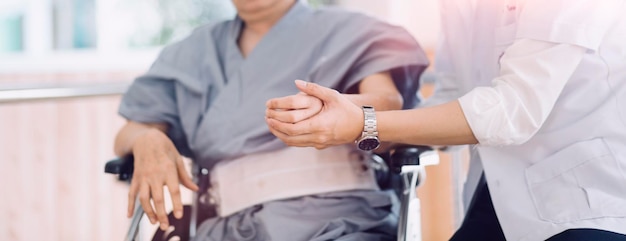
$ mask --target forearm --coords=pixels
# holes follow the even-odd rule
[[[403,105],[403,100],[402,96],[398,91],[389,72],[382,72],[369,76],[363,80],[359,86],[359,94],[345,94],[346,97],[353,103],[358,106],[365,106],[363,105],[373,106],[375,110],[381,111],[392,110],[401,110]],[[390,142],[382,142],[380,147],[375,152],[380,153],[388,151],[394,144]]]
[[[474,136],[459,104],[457,100],[448,103],[436,106],[402,111],[377,111],[377,125],[379,134],[379,138],[383,141],[420,145],[447,145],[476,144],[478,142]]]
[[[389,72],[382,72],[380,73],[373,74],[365,78],[359,83],[358,90],[359,94],[344,94],[349,100],[358,106],[369,105],[380,111],[387,110],[397,110],[402,108],[403,104],[403,100],[402,96],[397,89]]]
[[[132,148],[137,138],[148,131],[152,131],[157,130],[166,133],[168,128],[167,124],[161,123],[141,123],[132,121],[128,121],[125,126],[123,126],[117,134],[115,139],[114,148],[114,153],[118,156],[124,156],[132,153]]]
[[[367,105],[372,106],[378,111],[393,110],[398,110],[402,108],[403,102],[402,98],[400,94],[388,93],[366,93],[362,94],[344,94],[349,100],[359,106]]]

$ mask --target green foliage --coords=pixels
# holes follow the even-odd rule
[[[158,30],[148,31],[139,29],[130,38],[130,46],[134,47],[157,46],[168,44],[185,36],[195,28],[201,25],[209,22],[232,18],[236,14],[236,10],[232,4],[231,0],[141,0],[152,5],[151,9],[157,12],[158,18],[160,18],[160,25]],[[336,4],[336,0],[308,0],[309,5],[315,8]],[[145,8],[140,11],[151,11]]]
[[[136,29],[129,38],[129,45],[132,47],[137,47],[158,46],[167,44],[182,38],[188,34],[195,28],[201,25],[209,22],[232,18],[236,13],[234,8],[230,0],[142,0],[144,4],[136,4],[135,8],[145,15],[154,15],[157,21],[149,21],[145,20],[140,24],[136,24]],[[147,22],[153,26],[146,26]],[[145,17],[147,20],[151,17]]]
[[[309,5],[313,7],[313,8],[317,8],[323,6],[337,5],[336,4],[337,0],[308,0]]]

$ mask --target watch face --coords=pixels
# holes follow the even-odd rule
[[[368,151],[373,150],[379,147],[380,143],[378,139],[376,138],[370,137],[372,138],[367,138],[362,140],[358,142],[358,148],[361,150]]]

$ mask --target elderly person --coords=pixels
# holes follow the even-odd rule
[[[184,168],[181,154],[190,157],[199,165],[210,170],[210,197],[215,200],[218,215],[202,223],[194,240],[394,240],[398,218],[392,211],[394,196],[379,189],[366,160],[368,153],[356,150],[349,144],[323,150],[289,147],[273,136],[265,124],[265,102],[269,99],[296,93],[297,89],[291,84],[293,79],[302,79],[335,89],[355,103],[374,106],[377,110],[391,110],[411,106],[417,102],[415,93],[420,73],[428,65],[425,55],[412,37],[404,30],[364,15],[335,9],[314,10],[297,0],[232,0],[238,11],[236,19],[211,24],[198,28],[186,39],[165,48],[148,72],[135,80],[123,98],[119,111],[129,122],[117,134],[114,150],[118,156],[134,154],[135,168],[129,195],[129,216],[137,196],[151,223],[160,223],[161,230],[169,226],[164,205],[163,187],[167,188],[171,194],[174,216],[182,217],[179,183],[193,190],[198,190]],[[297,122],[317,113],[322,103],[316,98],[300,95],[285,112],[296,114],[291,122]]]

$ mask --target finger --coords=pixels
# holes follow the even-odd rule
[[[179,157],[176,162],[177,169],[178,175],[180,181],[183,185],[184,186],[193,191],[196,192],[199,190],[199,187],[195,184],[193,180],[189,175],[186,170],[182,157]]]
[[[156,210],[156,216],[160,224],[160,228],[165,231],[169,225],[168,222],[167,214],[165,210],[165,207],[163,191],[163,184],[158,185],[160,184],[153,183],[150,188],[154,207]]]
[[[310,118],[316,114],[319,113],[319,109],[305,109],[285,111],[280,111],[272,109],[266,109],[266,116],[275,120],[287,123],[296,123]]]
[[[131,218],[134,213],[136,198],[138,190],[138,181],[134,181],[137,179],[133,179],[130,186],[128,196],[128,204],[127,217]]]
[[[296,80],[295,83],[298,88],[303,92],[307,94],[318,98],[324,102],[335,102],[340,94],[336,90],[321,86],[317,84],[300,80]]]
[[[267,101],[266,103],[266,107],[270,109],[285,110],[292,109],[294,108],[293,99],[289,96],[284,96],[286,97],[273,98]]]
[[[290,136],[283,133],[276,129],[271,126],[274,124],[270,124],[276,120],[273,120],[266,118],[266,121],[269,129],[271,133],[275,135],[278,138],[285,142],[288,140]]]
[[[314,132],[310,127],[311,122],[309,120],[305,120],[297,123],[287,123],[270,118],[266,118],[266,123],[267,121],[268,126],[275,130],[288,136],[295,136],[307,134]]]
[[[179,171],[181,168],[184,172],[184,164],[182,158],[180,155],[176,161],[177,172],[168,172],[168,177],[167,184],[171,199],[172,199],[173,209],[174,216],[178,219],[182,218],[183,214],[183,207],[181,199],[180,191],[179,178]],[[177,164],[181,163],[182,165]]]
[[[270,128],[270,130],[276,137],[280,139],[286,144],[289,146],[302,147],[315,147],[319,149],[329,146],[325,144],[315,143],[310,140],[314,140],[318,139],[315,135],[309,134],[297,136],[289,136]]]
[[[291,146],[312,146],[314,147],[319,146],[323,146],[325,147],[331,144],[332,137],[327,133],[316,131],[312,126],[313,122],[309,120],[305,120],[301,122],[295,124],[291,124],[285,123],[270,119],[267,119],[268,124],[272,133],[280,139],[287,144]]]
[[[172,176],[168,178],[167,188],[168,188],[172,202],[174,215],[177,219],[181,219],[183,215],[183,207],[181,199],[180,189],[177,175],[172,175]]]
[[[316,97],[311,96],[301,92],[299,94],[293,95],[277,98],[269,99],[266,103],[267,108],[274,109],[282,109],[287,110],[298,109],[309,108],[313,105],[315,105]]]
[[[142,183],[139,190],[139,199],[144,212],[149,219],[152,224],[155,224],[156,220],[157,220],[152,205],[150,201],[150,188],[148,184],[146,183]]]
[[[279,131],[272,126],[274,122],[276,122],[277,121],[270,118],[264,118],[266,119],[266,123],[268,126],[268,130],[269,128],[270,132],[283,141],[285,141],[285,139],[289,137],[289,136]]]
[[[315,144],[314,147],[319,150],[321,150],[326,148],[330,146],[331,145],[325,144]]]

